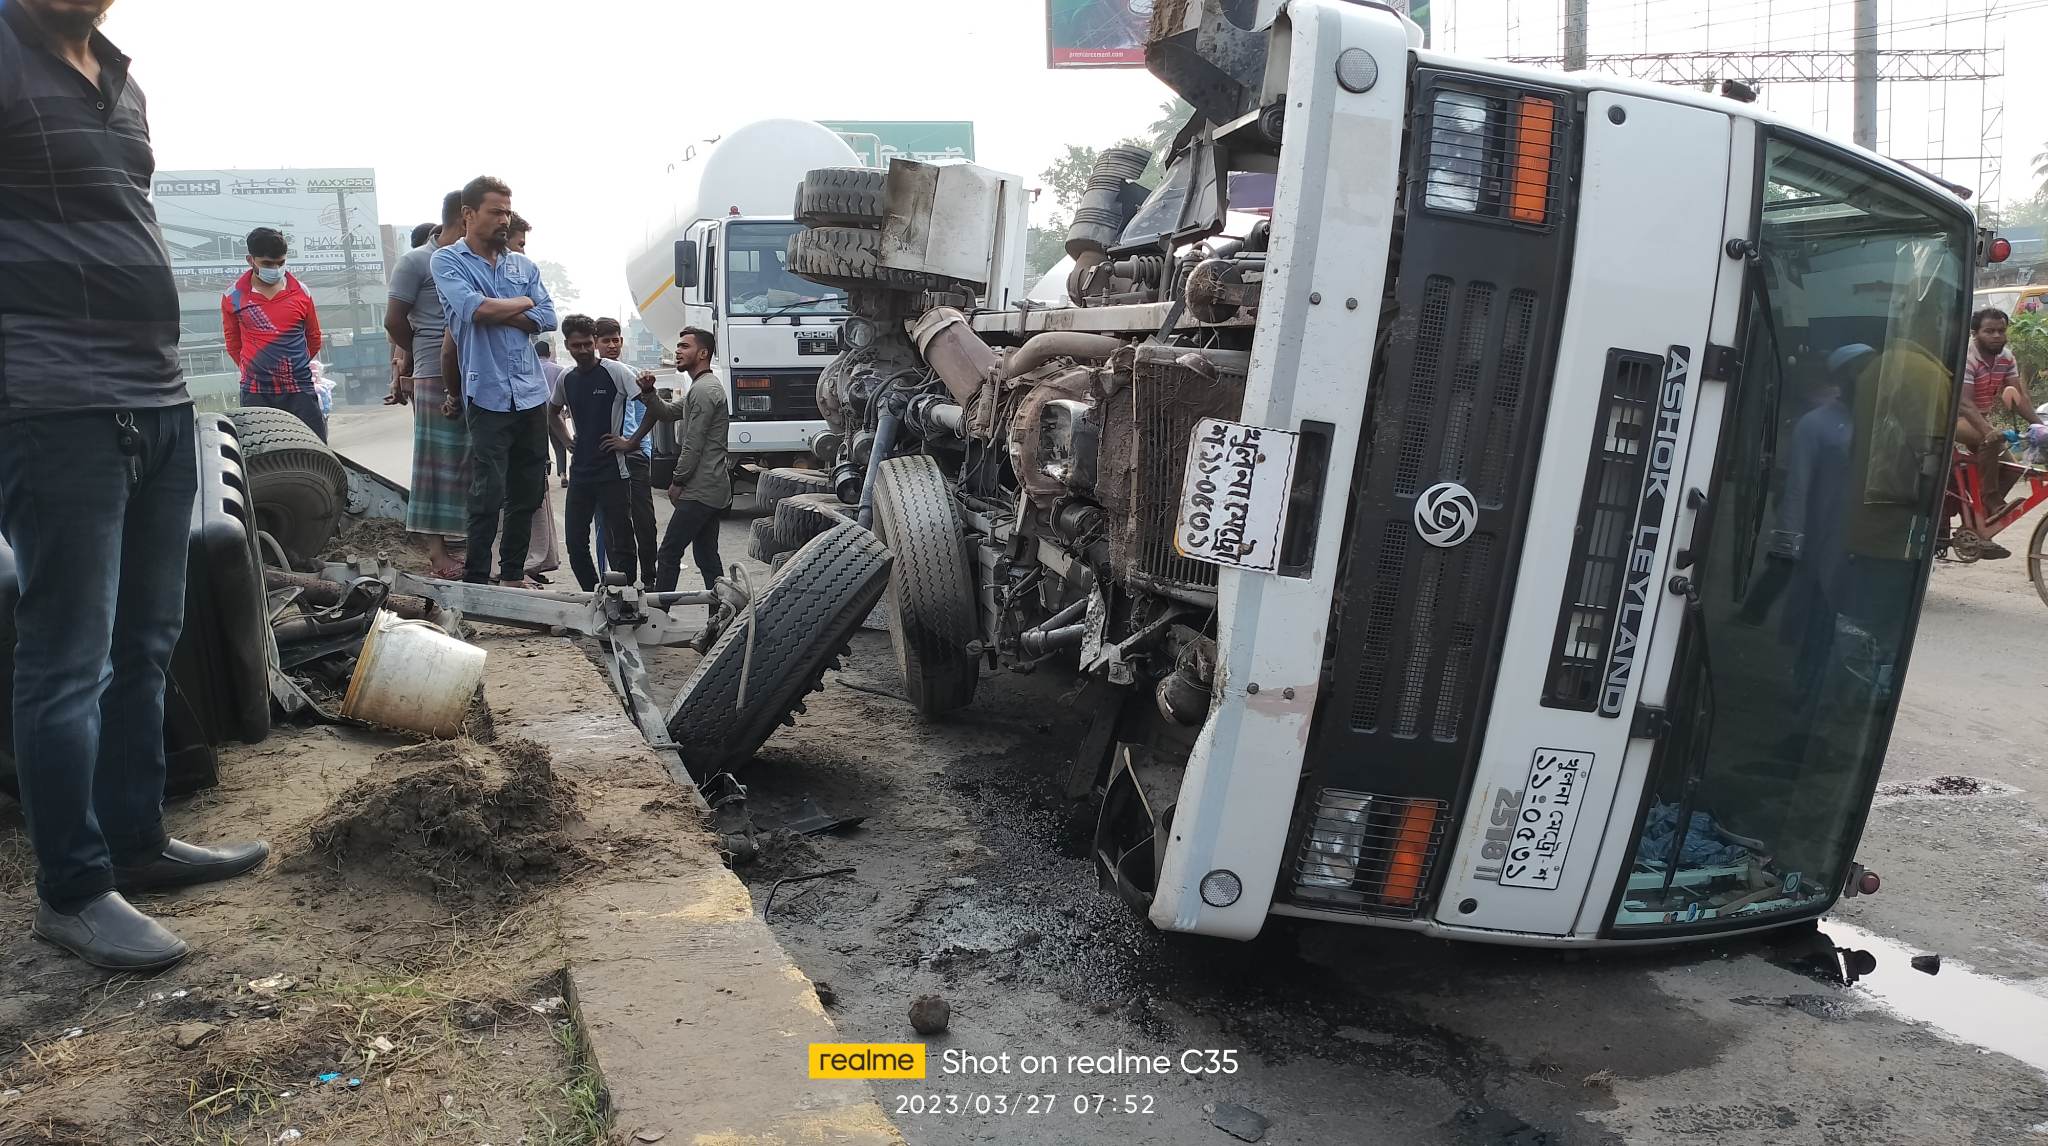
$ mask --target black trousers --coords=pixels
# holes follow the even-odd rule
[[[658,576],[655,584],[657,592],[675,591],[680,577],[681,558],[686,547],[691,549],[706,589],[710,588],[723,570],[718,548],[719,531],[723,510],[696,501],[684,500],[676,503],[658,551]]]
[[[639,559],[640,584],[653,587],[658,581],[657,555],[658,536],[650,477],[650,459],[642,454],[634,453],[627,456],[629,475],[629,499],[634,547]]]
[[[545,403],[528,410],[506,412],[487,410],[471,402],[466,409],[471,442],[472,476],[468,500],[468,522],[465,582],[489,583],[491,552],[501,514],[504,520],[499,580],[523,582],[534,514],[544,495],[548,454],[547,409]]]
[[[590,536],[593,517],[600,511],[612,522],[628,521],[629,482],[614,478],[587,481],[572,481],[566,494],[565,518],[570,567],[584,591],[596,590],[600,579],[591,553]],[[607,570],[626,572],[630,576],[635,566],[635,543],[632,531],[613,527],[602,532]]]

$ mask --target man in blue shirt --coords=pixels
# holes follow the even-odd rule
[[[465,582],[489,583],[492,548],[501,514],[505,522],[499,565],[500,584],[527,587],[525,568],[533,515],[543,500],[549,446],[548,417],[549,388],[530,337],[556,327],[555,310],[533,261],[508,249],[512,216],[509,186],[489,176],[478,176],[462,189],[464,238],[434,253],[431,266],[459,367],[446,380],[450,404],[465,410],[471,439],[472,478],[467,507],[468,529]]]

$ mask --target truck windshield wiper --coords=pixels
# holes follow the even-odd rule
[[[835,301],[843,301],[843,297],[836,299],[829,296],[824,298],[796,300],[769,311],[748,317],[756,317],[765,318],[782,316],[791,313],[794,308],[814,306]]]

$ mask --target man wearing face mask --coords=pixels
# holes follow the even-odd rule
[[[222,298],[223,333],[227,350],[241,371],[240,394],[243,406],[283,409],[299,417],[324,441],[327,437],[327,425],[314,384],[312,365],[323,341],[313,298],[285,268],[287,247],[284,235],[275,229],[260,226],[247,236],[249,269]]]
[[[165,674],[182,626],[190,523],[198,482],[192,406],[178,363],[178,294],[149,197],[154,169],[145,104],[125,56],[94,28],[112,0],[8,0],[0,5],[0,188],[0,497],[0,533],[12,549],[21,596],[16,607],[11,749],[38,874],[33,934],[99,967],[122,971],[162,969],[187,955],[187,943],[128,903],[127,895],[227,878],[254,870],[268,855],[262,843],[203,848],[167,836],[163,810]]]

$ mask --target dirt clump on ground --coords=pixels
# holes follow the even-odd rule
[[[343,792],[313,824],[309,832],[314,854],[359,878],[383,876],[445,898],[504,903],[523,901],[533,891],[580,869],[587,857],[564,829],[577,818],[574,787],[554,774],[548,750],[529,740],[512,739],[490,746],[462,740],[380,754],[376,763],[410,769],[399,777],[379,776],[362,780]]]
[[[382,519],[344,520],[339,531],[321,556],[324,561],[343,562],[356,559],[373,560],[381,556],[389,560],[400,569],[422,575],[431,571],[432,562],[424,545],[417,536],[406,531],[402,523]]]

